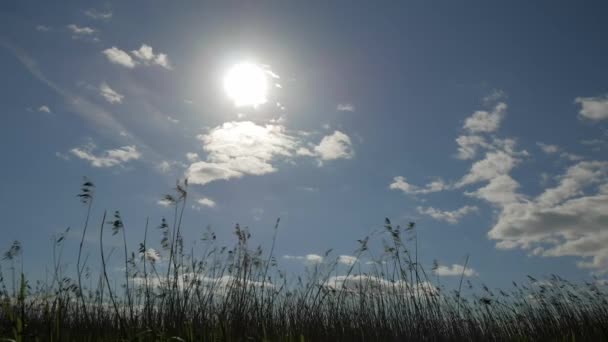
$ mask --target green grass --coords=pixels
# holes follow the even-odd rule
[[[76,264],[68,271],[61,260],[66,234],[58,236],[53,244],[53,271],[49,281],[29,284],[20,269],[21,245],[16,241],[4,255],[4,268],[0,270],[0,341],[259,341],[544,341],[608,341],[608,306],[606,289],[594,283],[574,284],[555,275],[541,282],[531,277],[527,284],[513,284],[510,290],[492,290],[484,286],[478,289],[461,277],[458,289],[447,290],[437,284],[418,263],[416,229],[413,222],[406,227],[393,226],[387,218],[384,225],[369,236],[359,240],[355,255],[360,259],[378,261],[371,265],[354,264],[337,275],[337,262],[328,251],[324,257],[333,261],[310,266],[305,274],[289,279],[278,267],[273,253],[279,225],[278,219],[270,249],[267,254],[259,247],[251,247],[249,230],[238,225],[234,228],[235,242],[232,247],[220,247],[212,230],[205,231],[200,248],[185,251],[181,230],[188,195],[186,182],[177,185],[175,194],[164,197],[174,208],[174,215],[153,229],[146,224],[143,239],[137,251],[127,251],[125,227],[119,212],[104,216],[94,227],[90,223],[94,197],[94,185],[86,179],[79,195],[87,209]],[[109,269],[104,243],[108,234],[121,235],[123,244],[119,253],[125,270],[118,280]],[[100,265],[98,273],[93,272],[84,255],[84,240],[87,229],[99,229]],[[163,262],[158,262],[158,254],[149,249],[151,235],[161,237]]]

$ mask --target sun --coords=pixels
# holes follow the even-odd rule
[[[251,63],[240,63],[231,67],[224,78],[224,89],[229,98],[231,99],[236,107],[243,107],[247,106],[256,107],[267,102],[268,83],[267,76],[267,71],[255,64]]]

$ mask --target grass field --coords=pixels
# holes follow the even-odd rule
[[[608,297],[604,285],[597,283],[572,283],[556,275],[542,281],[532,278],[525,284],[509,284],[509,290],[492,290],[484,286],[475,288],[461,276],[458,288],[446,289],[438,285],[433,276],[418,264],[416,228],[412,222],[405,227],[394,226],[387,218],[382,228],[367,237],[358,240],[355,257],[375,261],[363,268],[354,263],[338,275],[337,260],[308,266],[305,275],[289,277],[279,269],[274,255],[275,239],[268,251],[251,246],[248,230],[237,225],[234,229],[236,240],[232,247],[220,247],[212,230],[205,232],[200,250],[185,250],[182,235],[182,220],[188,199],[187,183],[178,184],[175,193],[164,197],[174,208],[174,216],[154,225],[147,224],[138,251],[128,251],[126,241],[125,228],[119,212],[104,215],[100,222],[93,222],[90,215],[94,200],[94,184],[86,179],[79,195],[88,213],[83,224],[77,261],[67,270],[60,257],[66,240],[64,235],[57,237],[54,246],[52,278],[45,282],[28,283],[20,263],[22,250],[19,242],[14,242],[5,253],[0,276],[0,340],[9,341],[363,341],[608,341]],[[118,280],[108,265],[109,256],[104,253],[104,239],[111,234],[121,236],[124,243],[119,252],[125,272]],[[88,265],[84,243],[86,231],[98,230],[101,264],[97,275]],[[160,236],[162,249],[157,251],[149,247],[151,239]],[[329,250],[324,257],[333,260]],[[278,219],[274,236],[280,227]]]

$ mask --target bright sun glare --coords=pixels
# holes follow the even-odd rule
[[[268,84],[266,71],[258,65],[250,63],[240,63],[235,65],[229,70],[224,79],[224,88],[229,98],[233,101],[235,106],[239,107],[250,106],[254,107],[263,104],[267,101]]]

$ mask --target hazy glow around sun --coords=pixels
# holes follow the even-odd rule
[[[224,78],[224,89],[229,98],[232,100],[235,106],[240,107],[249,106],[256,107],[267,102],[268,83],[267,76],[267,71],[255,64],[251,63],[240,63],[235,65],[229,70]]]

